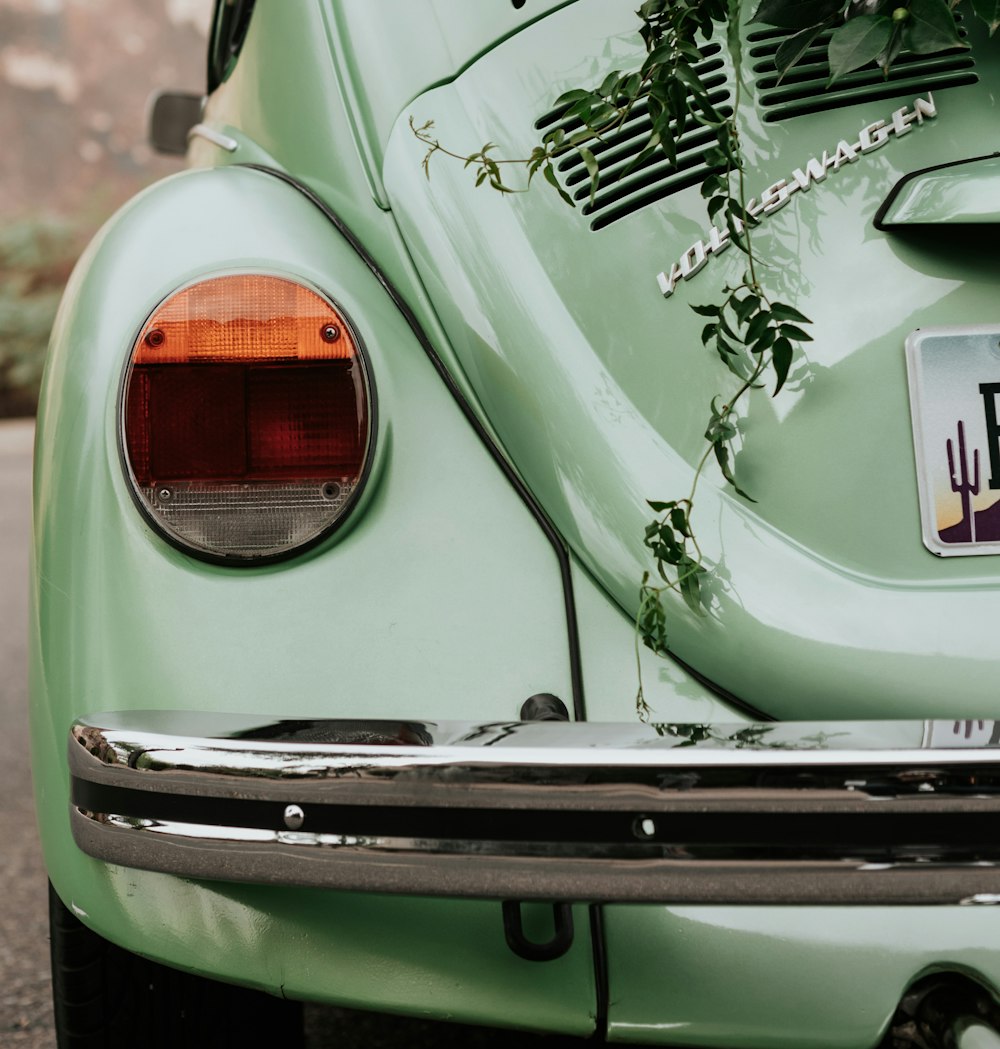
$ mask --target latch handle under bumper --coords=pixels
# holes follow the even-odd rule
[[[1000,838],[993,832],[1000,812],[1000,727],[991,722],[870,722],[815,724],[671,725],[529,722],[484,724],[404,721],[261,721],[253,716],[130,712],[93,715],[73,726],[70,747],[72,833],[83,851],[107,862],[197,878],[406,894],[599,902],[894,904],[975,902],[1000,893]]]

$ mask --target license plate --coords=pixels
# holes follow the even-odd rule
[[[907,338],[906,347],[911,412],[924,543],[931,552],[940,556],[1000,554],[1000,325],[979,327],[918,329]]]

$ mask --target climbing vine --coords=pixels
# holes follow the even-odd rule
[[[691,308],[706,320],[700,337],[734,376],[734,388],[711,399],[704,436],[706,444],[687,493],[648,502],[654,515],[643,536],[654,566],[642,576],[636,624],[638,640],[660,655],[668,654],[667,614],[662,597],[675,591],[695,614],[704,615],[703,587],[708,569],[692,523],[699,483],[711,461],[739,497],[754,501],[738,484],[733,469],[732,443],[737,434],[738,407],[753,390],[780,393],[801,343],[809,341],[809,319],[794,306],[772,299],[761,276],[765,266],[752,237],[759,220],[748,211],[738,116],[742,81],[741,0],[645,0],[637,12],[645,56],[638,69],[610,72],[598,86],[573,88],[555,100],[564,122],[576,121],[580,129],[569,133],[563,126],[548,131],[526,158],[500,158],[495,142],[467,155],[447,149],[435,135],[433,122],[409,125],[426,148],[422,164],[429,177],[432,158],[439,153],[460,161],[474,172],[475,182],[503,193],[524,192],[539,175],[569,206],[576,206],[557,178],[555,160],[576,151],[589,175],[591,203],[600,185],[599,166],[591,148],[626,122],[640,99],[648,108],[651,132],[628,170],[661,153],[676,163],[678,137],[694,124],[712,129],[716,141],[704,157],[712,171],[700,185],[709,218],[746,256],[746,271],[736,287],[725,286],[720,301]],[[901,52],[930,53],[964,46],[956,22],[954,0],[761,0],[751,20],[788,32],[774,57],[779,76],[784,76],[828,30],[830,82],[874,62],[886,73]],[[705,42],[724,30],[731,63],[734,99],[731,116],[717,110],[697,69]],[[992,33],[1000,24],[1000,0],[970,0],[976,14],[986,21]],[[524,170],[524,183],[513,187],[504,175],[511,168]],[[648,717],[640,675],[637,704],[641,717]]]

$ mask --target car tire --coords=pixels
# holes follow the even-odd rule
[[[59,1049],[95,1049],[124,1044],[133,1049],[244,1049],[257,1045],[302,1047],[302,1004],[175,970],[119,948],[84,926],[63,903],[50,885],[49,892],[54,1017]]]

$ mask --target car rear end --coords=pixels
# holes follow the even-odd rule
[[[699,499],[699,531],[713,569],[704,618],[669,607],[671,661],[640,657],[652,724],[636,718],[634,620],[649,500],[688,490],[701,449],[705,407],[729,375],[700,345],[697,305],[740,277],[744,259],[718,249],[698,191],[710,140],[694,133],[679,167],[658,161],[629,174],[642,118],[602,151],[595,199],[571,156],[556,171],[577,210],[541,189],[501,199],[437,156],[426,179],[410,117],[470,151],[489,139],[516,157],[564,118],[553,97],[642,58],[630,5],[583,0],[532,11],[499,3],[481,18],[445,1],[413,6],[389,32],[384,13],[357,4],[288,11],[259,2],[234,69],[210,100],[191,155],[204,166],[155,188],[112,221],[77,272],[59,321],[39,425],[34,566],[34,760],[46,861],[61,901],[102,938],[171,966],[295,998],[651,1044],[862,1048],[939,1012],[942,1039],[975,1015],[992,1021],[1000,973],[995,947],[996,860],[995,575],[980,538],[942,537],[965,505],[941,462],[961,454],[953,403],[925,378],[951,353],[974,391],[960,406],[968,488],[990,455],[986,369],[995,322],[994,257],[918,194],[903,201],[923,222],[875,227],[876,214],[902,176],[979,154],[997,73],[985,34],[969,22],[973,52],[901,63],[888,82],[865,72],[828,94],[823,73],[775,82],[776,32],[749,27],[747,85],[739,106],[769,283],[814,320],[815,343],[794,365],[787,394],[756,397],[742,422],[736,464],[753,506],[710,477]],[[710,42],[702,58],[721,107],[735,105],[725,50]],[[290,284],[308,308],[291,350],[273,334]],[[924,546],[931,529],[939,546],[974,556],[936,557]],[[429,43],[409,58],[403,43],[419,30]],[[991,507],[984,484],[973,518]]]

